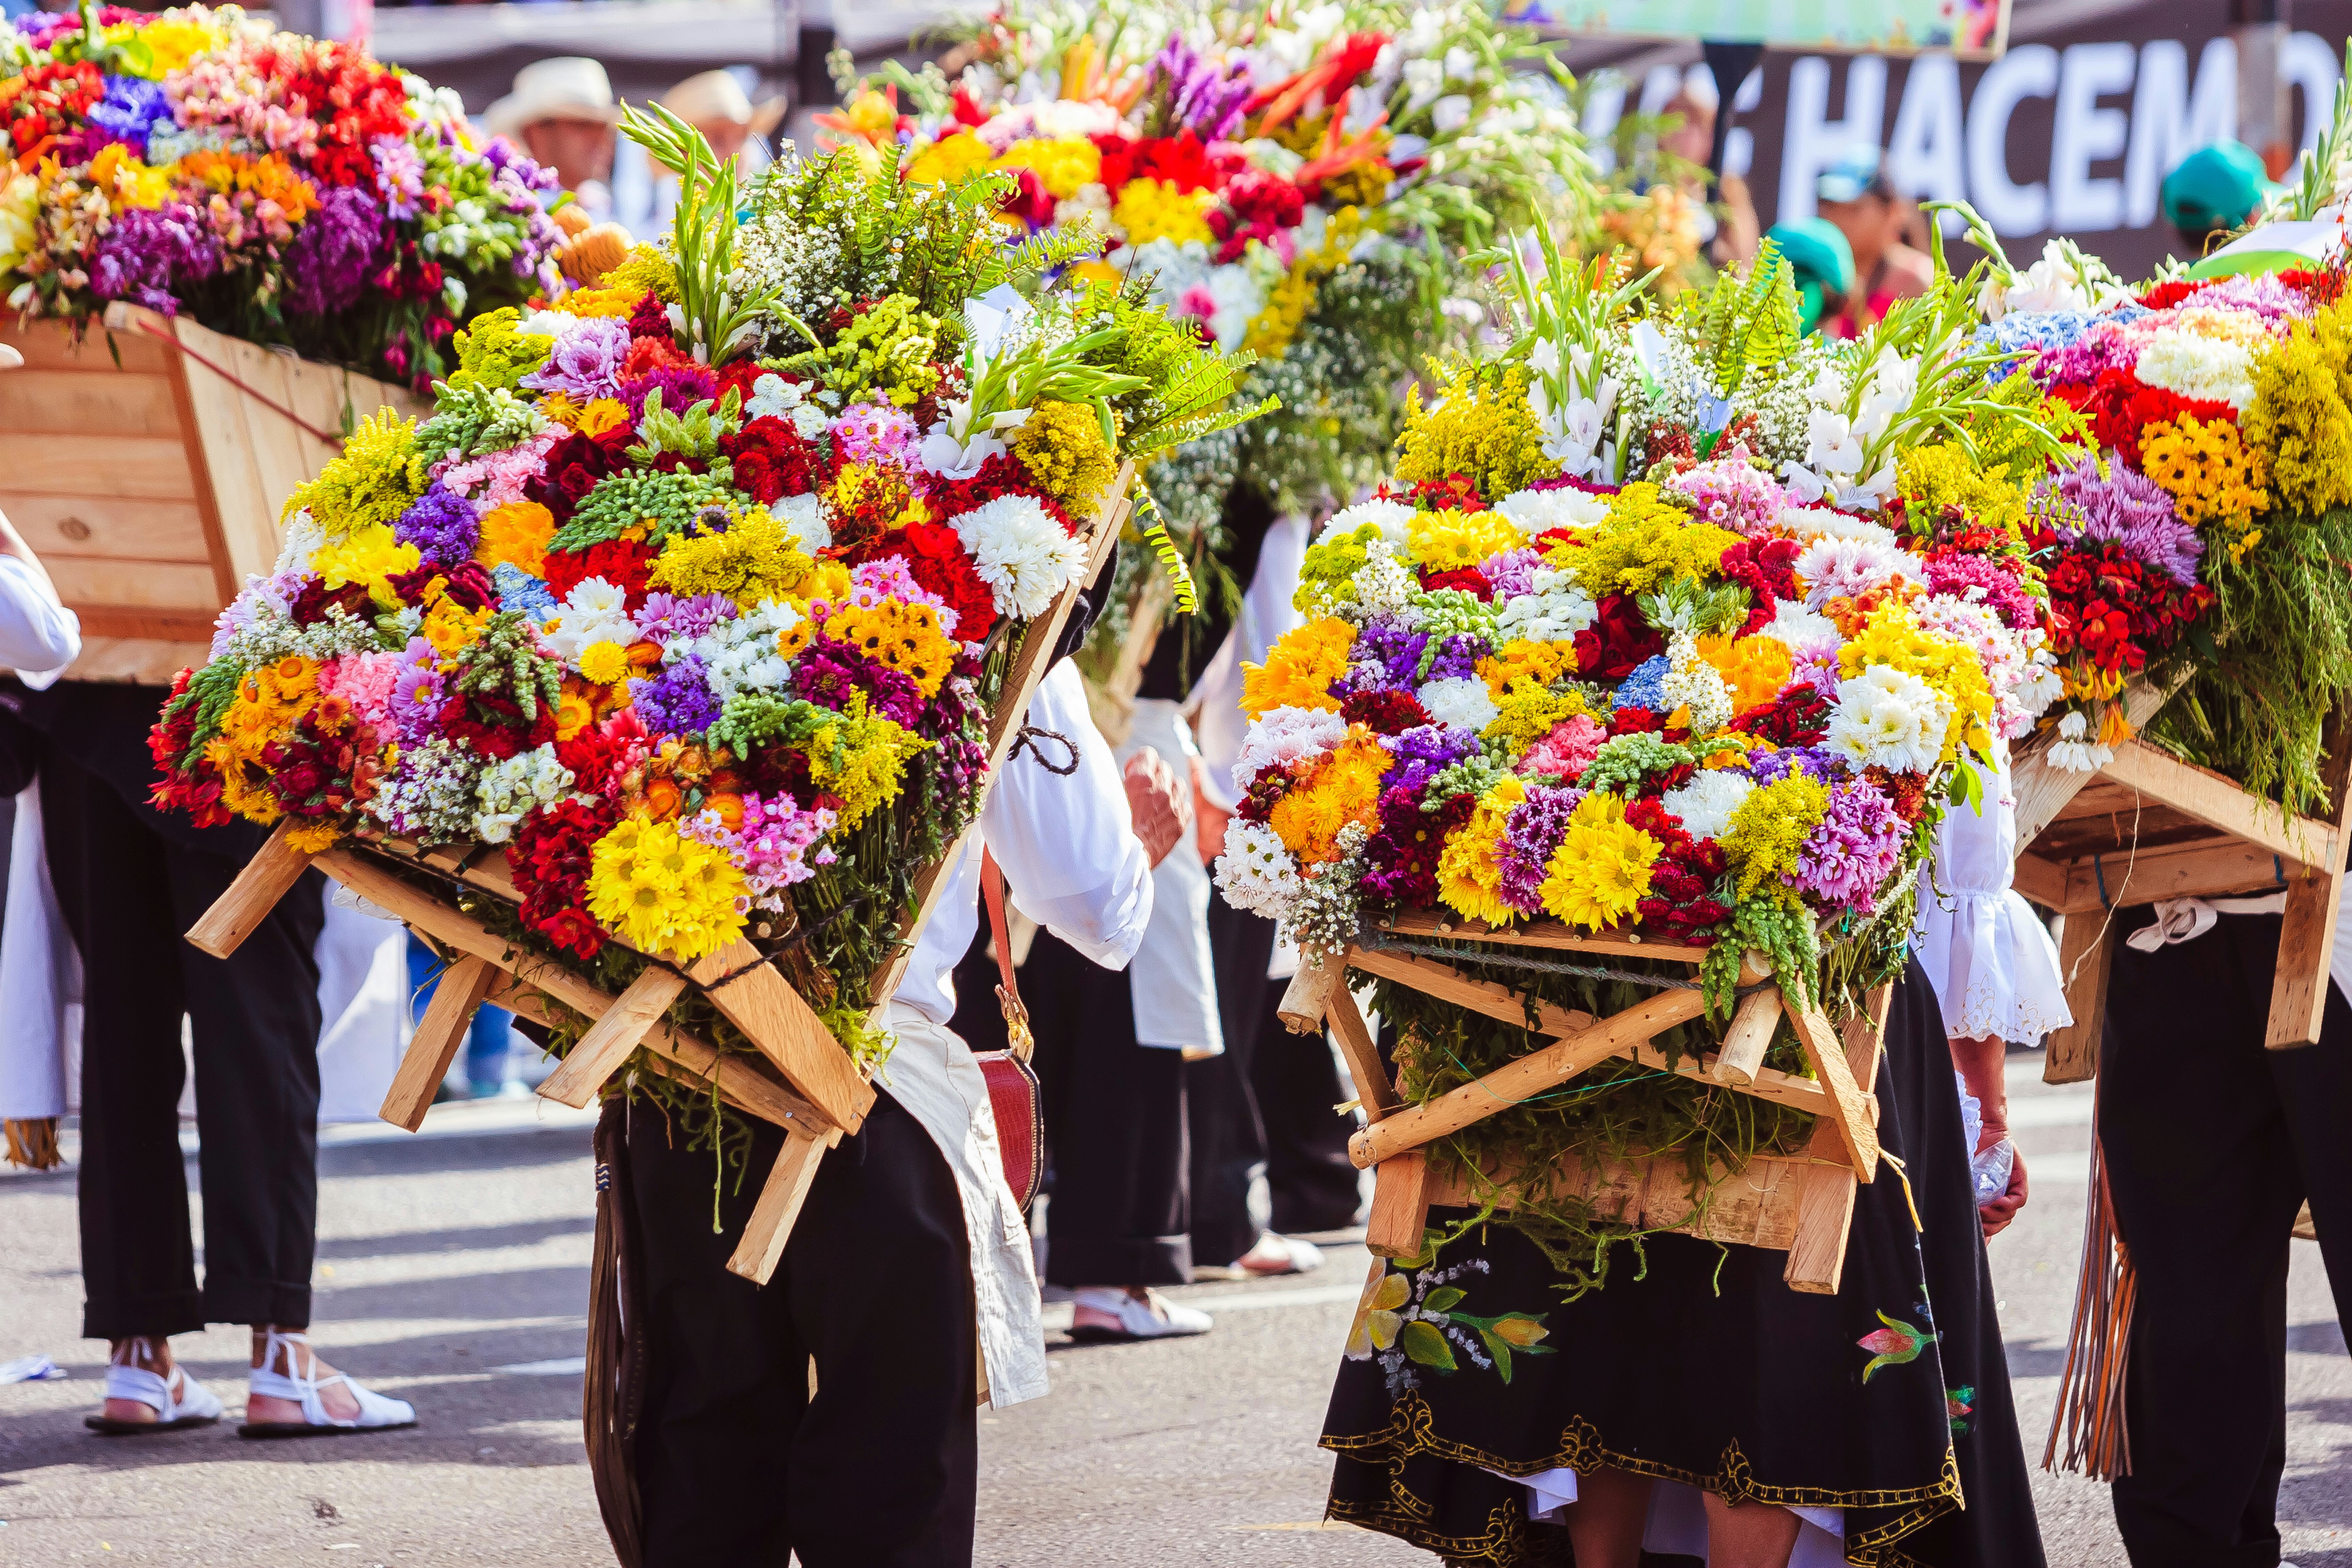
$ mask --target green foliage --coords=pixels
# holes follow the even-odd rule
[[[1279,399],[1269,395],[1252,403],[1236,395],[1256,356],[1245,351],[1224,356],[1204,343],[1189,324],[1176,322],[1149,303],[1149,279],[1130,279],[1120,290],[1097,289],[1080,303],[1076,315],[1081,324],[1108,323],[1120,333],[1097,360],[1103,368],[1135,379],[1139,385],[1111,400],[1121,425],[1121,453],[1140,464],[1154,455],[1229,428],[1279,406]]]
[[[719,364],[747,351],[765,315],[789,316],[772,289],[739,292],[735,260],[738,212],[735,161],[719,162],[701,132],[656,103],[648,110],[625,109],[621,131],[681,180],[671,234],[687,345],[711,365]]]
[[[1716,390],[1727,399],[1738,394],[1750,372],[1775,370],[1797,349],[1801,317],[1792,268],[1773,240],[1766,238],[1745,280],[1727,271],[1719,275],[1709,290],[1681,295],[1678,307],[1700,342],[1714,345]]]
[[[541,703],[553,705],[560,697],[563,668],[561,662],[537,652],[537,628],[522,611],[499,611],[485,626],[479,637],[457,655],[456,689],[469,694],[502,694],[515,704],[526,721],[537,719]]]
[[[706,473],[627,469],[601,479],[551,542],[550,549],[577,551],[617,538],[632,526],[646,525],[656,542],[686,530],[706,506],[726,506],[741,499],[731,488],[731,464],[722,459],[713,463]]]
[[[672,413],[664,405],[664,394],[657,388],[646,395],[637,428],[641,442],[627,448],[626,455],[635,462],[650,464],[662,453],[676,453],[706,464],[718,457],[721,438],[735,434],[740,427],[740,391],[730,387],[716,405],[707,400],[698,403],[682,415]]]
[[[436,410],[415,432],[415,469],[419,476],[443,458],[463,459],[508,449],[550,427],[549,423],[534,405],[505,387],[475,382],[461,384],[456,382],[436,384]]]
[[[553,337],[519,331],[520,311],[509,306],[477,317],[467,329],[457,331],[453,339],[460,367],[448,377],[448,385],[457,388],[511,388],[543,365],[552,348]]]

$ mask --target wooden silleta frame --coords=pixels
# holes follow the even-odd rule
[[[655,963],[615,996],[562,964],[520,952],[467,911],[479,897],[520,903],[502,857],[479,845],[421,846],[386,837],[354,838],[314,857],[289,848],[283,825],[186,936],[202,952],[227,957],[310,865],[406,924],[451,963],[405,1053],[381,1112],[383,1120],[415,1131],[464,1039],[475,1008],[488,1002],[549,1024],[577,1016],[591,1025],[537,1093],[576,1108],[593,1103],[611,1077],[640,1049],[649,1069],[719,1098],[739,1111],[780,1126],[787,1136],[728,1268],[762,1283],[772,1277],[824,1152],[860,1127],[877,1092],[774,961],[745,939],[683,970]],[[989,721],[987,789],[1007,755],[1079,595],[1099,572],[1127,521],[1132,464],[1119,469],[1098,510],[1087,565],[1047,610],[1024,626],[999,702]],[[935,910],[962,842],[918,872],[896,955],[873,978],[868,1001],[877,1020],[897,988],[917,938]],[[751,1043],[755,1054],[728,1053],[666,1021],[670,1006],[691,984]]]
[[[1670,1062],[1653,1037],[1703,1013],[1696,982],[1662,979],[1656,994],[1607,1019],[1537,1002],[1533,1011],[1549,1043],[1425,1105],[1402,1102],[1344,977],[1349,970],[1386,980],[1524,1027],[1530,1002],[1504,985],[1476,979],[1440,959],[1381,945],[1358,944],[1336,961],[1304,963],[1279,1007],[1285,1025],[1299,1033],[1328,1026],[1349,1066],[1368,1124],[1351,1140],[1350,1159],[1377,1176],[1366,1245],[1381,1257],[1411,1257],[1422,1248],[1428,1208],[1470,1201],[1469,1182],[1458,1173],[1431,1171],[1425,1145],[1617,1057],[1805,1110],[1818,1119],[1803,1155],[1759,1155],[1738,1172],[1717,1167],[1709,1200],[1695,1211],[1678,1157],[1608,1159],[1560,1173],[1605,1219],[1789,1251],[1784,1280],[1801,1292],[1835,1292],[1859,1184],[1874,1180],[1880,1160],[1874,1087],[1890,993],[1880,986],[1864,1011],[1835,1031],[1816,1008],[1799,1006],[1773,984],[1760,954],[1748,953],[1740,976],[1742,994],[1719,1052]],[[1605,931],[1584,937],[1549,920],[1507,930],[1423,911],[1397,918],[1378,941],[1434,937],[1516,948],[1699,963],[1708,950]],[[1807,1079],[1765,1067],[1762,1059],[1782,1016],[1788,1017],[1817,1075]],[[1513,1195],[1509,1172],[1487,1171],[1507,1201]]]

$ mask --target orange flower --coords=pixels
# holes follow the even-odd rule
[[[739,795],[729,793],[717,793],[707,797],[706,805],[717,812],[722,824],[730,830],[740,826],[744,811],[744,802]]]
[[[653,778],[646,783],[645,794],[646,809],[654,819],[666,821],[676,817],[681,803],[681,795],[677,785],[667,778]]]

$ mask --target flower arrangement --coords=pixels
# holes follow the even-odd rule
[[[856,83],[835,134],[907,146],[909,182],[950,181],[988,169],[1019,181],[1003,216],[1013,237],[1082,232],[1107,237],[1109,248],[1078,270],[1101,279],[1150,279],[1154,301],[1225,350],[1259,357],[1244,389],[1265,416],[1173,455],[1150,476],[1157,504],[1195,566],[1215,573],[1208,546],[1237,483],[1256,490],[1275,512],[1318,510],[1379,479],[1403,413],[1400,394],[1431,354],[1463,349],[1486,313],[1476,276],[1460,262],[1506,226],[1539,225],[1597,239],[1593,176],[1551,47],[1474,0],[1423,6],[1378,0],[1248,7],[1008,0],[968,31],[961,71]],[[1114,651],[1127,630],[1114,613],[1099,637]]]
[[[1979,769],[2057,697],[2040,574],[2027,558],[2025,529],[2041,477],[2070,450],[2039,424],[2039,407],[1989,384],[2002,358],[1969,344],[1967,289],[1948,277],[1848,343],[1801,341],[1789,266],[1768,251],[1748,277],[1662,301],[1608,263],[1572,266],[1544,240],[1477,258],[1503,270],[1516,330],[1498,349],[1446,367],[1438,397],[1412,405],[1392,482],[1336,517],[1307,552],[1297,604],[1307,620],[1245,673],[1246,734],[1218,881],[1234,902],[1277,919],[1312,953],[1396,941],[1380,928],[1410,910],[1443,913],[1444,963],[1526,998],[1609,1016],[1647,995],[1624,969],[1687,976],[1668,959],[1612,958],[1612,970],[1517,965],[1477,932],[1537,921],[1706,950],[1697,970],[1709,1014],[1653,1037],[1670,1060],[1719,1037],[1746,952],[1764,953],[1785,992],[1840,1012],[1901,965],[1920,874],[1948,803],[1981,800]],[[1758,1152],[1796,1148],[1811,1118],[1618,1058],[1430,1146],[1465,1173],[1480,1223],[1515,1225],[1546,1250],[1570,1295],[1601,1283],[1613,1243],[1638,1234],[1597,1209],[1574,1178],[1608,1155],[1683,1160],[1694,1207]],[[1399,1028],[1400,1092],[1426,1103],[1542,1045],[1532,1031],[1383,979],[1375,1004]],[[1783,1026],[1765,1060],[1803,1073],[1803,1049]],[[1515,1172],[1507,1204],[1493,1180]]]
[[[423,386],[450,368],[450,336],[473,314],[511,306],[559,285],[552,257],[562,236],[541,202],[558,189],[553,176],[500,140],[478,146],[456,95],[367,57],[362,47],[279,32],[235,6],[190,5],[152,15],[86,2],[80,13],[0,21],[0,115],[15,163],[0,174],[0,294],[13,311],[85,324],[116,300],[194,319],[227,334]]]
[[[487,314],[453,339],[457,363],[425,421],[372,420],[289,501],[277,574],[250,583],[220,620],[207,665],[182,674],[153,732],[158,803],[205,822],[292,823],[292,847],[316,851],[349,835],[500,847],[522,902],[498,911],[527,951],[591,963],[615,954],[688,963],[739,940],[801,934],[803,990],[854,1052],[879,1051],[862,1023],[866,981],[893,950],[918,869],[950,845],[978,807],[988,717],[1004,687],[1016,630],[1072,584],[1120,462],[1217,424],[1234,372],[1129,290],[1024,297],[1036,257],[995,247],[984,192],[913,191],[845,157],[776,165],[746,193],[675,120],[631,118],[624,128],[681,176],[685,192],[669,241],[640,248],[598,289]]]
[[[2302,809],[2325,796],[2317,777],[2322,726],[2352,685],[2352,584],[2340,566],[2352,542],[2352,309],[2345,305],[2343,259],[2309,270],[2201,279],[2177,276],[2126,291],[2099,262],[2056,242],[2023,274],[2010,268],[1989,234],[1975,233],[1994,258],[1979,300],[1987,320],[1977,337],[2012,354],[2015,376],[2084,434],[2083,455],[2042,481],[2029,538],[2046,572],[2064,700],[2046,720],[2050,763],[2084,773],[2104,765],[2133,733],[2124,700],[2127,683],[2190,684],[2157,725],[2162,742]]]

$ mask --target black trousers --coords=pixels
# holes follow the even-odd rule
[[[633,1106],[628,1127],[629,1179],[641,1268],[646,1388],[635,1450],[643,1510],[644,1568],[783,1568],[794,1552],[803,1568],[970,1568],[976,1508],[976,1349],[968,1245],[955,1179],[924,1127],[885,1090],[862,1128],[824,1156],[774,1277],[764,1288],[724,1270],[783,1135],[759,1125],[740,1191],[730,1177],[719,1200],[723,1229],[712,1230],[713,1155],[686,1149],[657,1108]]]
[[[221,854],[188,846],[194,833],[165,835],[109,784],[55,745],[43,752],[41,782],[46,847],[59,902],[84,963],[82,1152],[78,1199],[86,1296],[84,1334],[95,1338],[172,1335],[219,1321],[307,1326],[315,1243],[319,1005],[314,944],[324,919],[319,874],[308,872],[229,960],[214,960],[182,939],[241,868],[249,836],[226,835]],[[184,1078],[182,1016],[192,1032],[207,1264],[201,1291],[196,1282],[176,1108]]]
[[[2298,1051],[2266,1051],[2263,1043],[2282,919],[2224,914],[2207,934],[2149,954],[2119,945],[2110,980],[2100,1071],[2098,1130],[2121,1232],[2139,1275],[2126,1391],[2132,1472],[2112,1488],[2117,1522],[2135,1568],[2274,1568],[2281,1552],[2274,1510],[2285,1456],[2284,1361],[2290,1231],[2301,1204],[2310,1201],[2340,1322],[2352,1331],[2352,1010],[2330,985],[2321,1042]],[[2151,922],[2147,910],[2116,917],[2125,932]]]
[[[1022,970],[1023,990],[1036,1042],[1034,1061],[1042,1084],[1050,1168],[1045,1280],[1063,1287],[1184,1284],[1192,1280],[1185,1062],[1180,1050],[1139,1046],[1135,1039],[1132,996],[1127,973],[1102,969],[1046,931],[1039,932]]]

